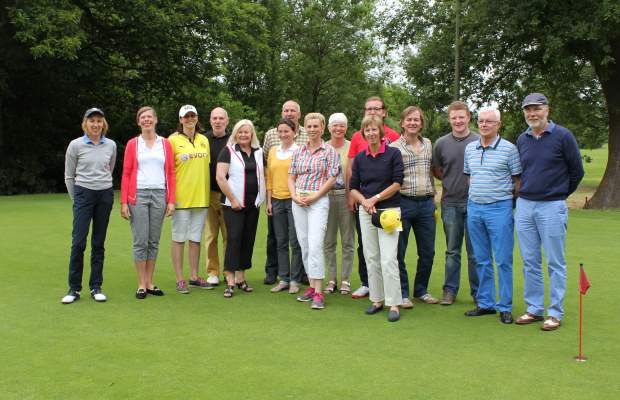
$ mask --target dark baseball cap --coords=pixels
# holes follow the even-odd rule
[[[522,108],[525,108],[526,106],[533,105],[548,105],[548,101],[545,95],[544,95],[540,93],[531,93],[526,96],[522,103]]]
[[[94,114],[98,114],[102,116],[102,117],[106,117],[105,116],[104,112],[100,109],[95,107],[87,109],[84,115],[84,118],[88,118]]]

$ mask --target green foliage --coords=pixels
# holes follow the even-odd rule
[[[370,0],[304,1],[300,0],[100,0],[20,0],[0,8],[0,42],[5,56],[0,59],[0,169],[7,180],[0,188],[0,193],[63,190],[62,159],[68,141],[81,134],[79,126],[83,110],[94,105],[104,108],[111,129],[109,135],[117,141],[121,150],[127,139],[138,133],[133,113],[142,105],[153,105],[159,114],[159,134],[166,135],[176,129],[178,106],[189,103],[198,108],[203,124],[208,126],[209,109],[223,105],[229,112],[231,123],[242,118],[253,119],[261,136],[279,116],[281,104],[288,98],[299,100],[303,112],[320,111],[327,116],[333,112],[346,112],[353,128],[359,125],[364,98],[382,93],[381,79],[369,77],[377,56],[373,34],[375,26],[374,2]],[[34,157],[30,147],[21,144],[23,137],[33,137],[54,157]],[[28,183],[22,180],[19,165],[28,165],[33,177]],[[28,125],[22,122],[23,114],[36,117]]]
[[[610,51],[606,44],[612,35],[618,35],[609,26],[618,26],[617,11],[618,6],[607,2],[602,8],[597,1],[577,2],[537,1],[526,6],[521,2],[461,1],[460,53],[461,71],[461,96],[475,107],[496,102],[503,113],[503,133],[514,139],[525,127],[519,103],[525,94],[534,91],[546,93],[552,105],[551,117],[572,129],[582,146],[597,147],[606,141],[608,119],[600,79],[595,72],[596,66],[593,61],[597,57],[609,61]],[[431,112],[443,111],[452,98],[454,84],[455,10],[453,1],[403,0],[395,17],[385,26],[384,33],[391,43],[411,46],[406,58],[405,67],[413,93],[418,94],[420,107]],[[603,27],[600,21],[606,21],[612,25]]]
[[[282,72],[288,84],[284,92],[288,98],[298,99],[304,112],[320,111],[327,117],[334,112],[343,112],[348,116],[351,128],[358,127],[365,98],[379,93],[378,85],[369,78],[368,73],[373,67],[376,54],[372,39],[372,29],[375,23],[373,16],[374,8],[373,1],[337,0],[333,1],[319,0],[288,0],[287,5],[288,15],[284,25],[285,44],[283,49]]]

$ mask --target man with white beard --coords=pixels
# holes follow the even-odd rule
[[[524,299],[528,311],[516,320],[516,324],[524,325],[544,320],[544,283],[542,267],[541,245],[548,263],[550,304],[547,309],[547,316],[541,329],[546,331],[555,330],[560,326],[563,315],[563,304],[566,287],[565,243],[568,214],[566,198],[576,190],[584,175],[582,161],[577,142],[571,131],[548,120],[549,109],[547,98],[541,93],[532,93],[526,96],[522,104],[525,119],[529,128],[518,137],[517,144],[522,166],[521,184],[516,206],[515,223],[520,249],[523,260],[524,288]]]

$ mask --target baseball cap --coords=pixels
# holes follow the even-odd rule
[[[102,116],[103,117],[105,117],[104,112],[100,109],[96,107],[92,107],[85,111],[84,118],[88,118],[94,114],[98,114]]]
[[[545,95],[544,95],[540,93],[531,93],[526,96],[522,103],[522,108],[525,108],[526,106],[533,105],[548,105],[548,101]]]
[[[384,210],[377,210],[377,212],[373,214],[371,220],[373,225],[379,228],[384,229],[388,233],[395,231],[402,231],[402,225],[400,217],[400,212],[396,209],[386,209]]]
[[[184,117],[187,113],[192,112],[198,115],[198,113],[196,109],[193,105],[185,105],[181,107],[179,111],[179,117]]]

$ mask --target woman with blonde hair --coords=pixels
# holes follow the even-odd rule
[[[325,128],[325,117],[319,113],[310,113],[305,116],[304,125],[308,138],[308,142],[295,151],[289,171],[288,186],[293,201],[292,208],[297,236],[302,250],[303,263],[310,282],[310,287],[296,300],[304,302],[311,302],[311,308],[319,310],[324,308],[324,297],[322,291],[322,285],[325,275],[323,247],[329,210],[329,200],[326,195],[334,184],[339,172],[339,156],[335,149],[321,139]]]
[[[104,245],[110,215],[113,203],[112,174],[116,159],[116,143],[107,137],[108,125],[102,110],[98,108],[90,108],[85,112],[82,122],[83,136],[73,140],[67,148],[65,162],[65,181],[68,193],[73,202],[73,224],[71,254],[69,264],[69,291],[61,300],[64,305],[79,300],[82,287],[83,261],[90,224],[92,220],[91,248],[91,270],[89,284],[91,297],[98,302],[103,302],[107,299],[101,290],[103,279]]]
[[[224,268],[227,284],[224,294],[225,299],[233,296],[235,285],[243,292],[252,292],[253,288],[246,282],[245,271],[251,268],[253,249],[259,217],[259,209],[265,198],[266,194],[263,161],[263,153],[258,141],[253,123],[249,120],[245,119],[236,123],[227,145],[218,156],[216,178],[222,192],[222,202],[224,210],[224,218],[228,236],[225,251]]]
[[[155,110],[149,106],[138,109],[136,121],[142,132],[138,136],[129,140],[125,149],[121,190],[121,217],[130,220],[133,239],[133,256],[138,277],[138,289],[135,295],[137,299],[144,299],[148,295],[163,296],[163,291],[153,284],[153,277],[164,216],[171,216],[175,208],[175,180],[173,152],[169,141],[156,133],[155,128],[158,122]]]

